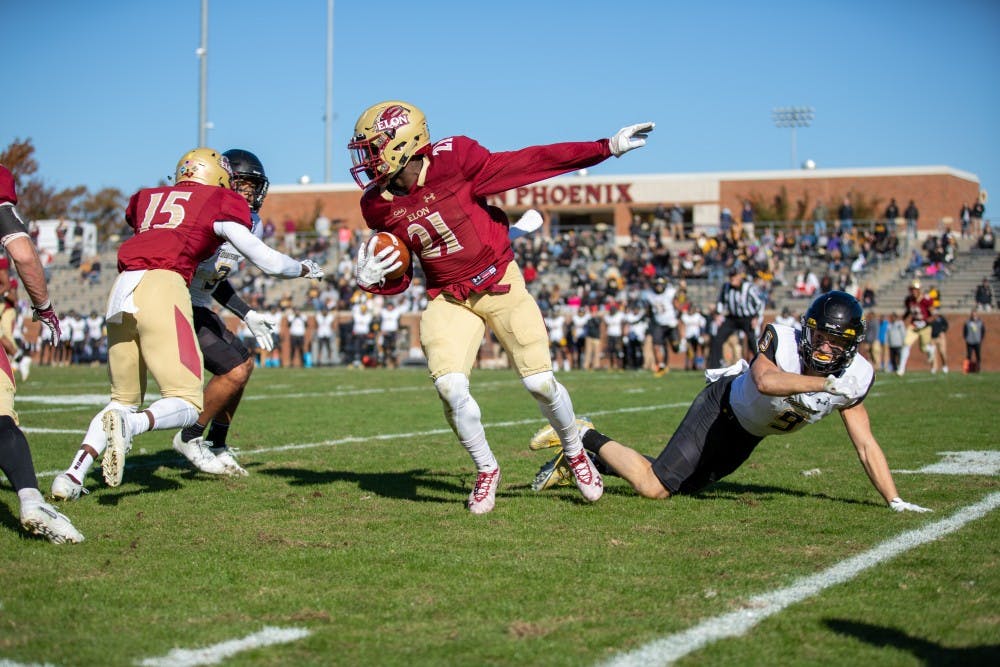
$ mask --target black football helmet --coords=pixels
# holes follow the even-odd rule
[[[799,353],[803,365],[825,375],[836,374],[847,368],[853,360],[860,344],[864,340],[866,327],[863,309],[857,299],[843,291],[831,291],[816,298],[802,317],[802,334],[799,344]]]
[[[262,163],[256,155],[243,149],[231,149],[222,154],[228,159],[232,172],[232,189],[239,191],[241,184],[248,183],[252,186],[253,192],[250,203],[253,212],[259,212],[267,193],[269,184]]]

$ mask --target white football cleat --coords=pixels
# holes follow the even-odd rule
[[[226,470],[226,475],[242,477],[248,476],[248,471],[241,466],[237,461],[235,457],[235,450],[226,446],[220,447],[214,447],[210,441],[205,441],[211,452],[215,455],[216,459],[222,463]]]
[[[567,462],[575,477],[577,486],[586,500],[590,502],[595,502],[600,499],[603,494],[603,479],[585,450],[581,451],[576,457],[566,457]]]
[[[67,517],[48,504],[44,503],[33,504],[26,507],[22,506],[21,515],[21,525],[32,534],[43,536],[55,544],[70,543],[78,543],[84,541],[84,537],[73,525]]]
[[[70,501],[78,499],[81,495],[88,493],[81,483],[75,482],[67,473],[62,473],[54,477],[51,488],[51,496],[58,501]]]
[[[467,503],[469,511],[475,514],[484,514],[492,511],[495,505],[495,496],[501,477],[499,467],[491,471],[481,472],[478,473],[474,488],[469,497]]]
[[[200,471],[217,475],[223,475],[227,474],[226,468],[223,462],[218,460],[212,452],[203,437],[196,437],[189,441],[183,441],[180,431],[175,434],[172,444],[173,449],[180,453]]]
[[[111,487],[118,487],[122,481],[126,454],[130,453],[132,436],[131,429],[128,424],[127,413],[122,410],[113,408],[106,411],[102,418],[102,422],[107,440],[107,444],[102,461],[102,471],[105,482]]]

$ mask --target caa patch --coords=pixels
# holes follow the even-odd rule
[[[763,353],[767,351],[770,347],[772,343],[774,338],[774,333],[772,328],[768,327],[765,332],[758,344],[758,351]]]

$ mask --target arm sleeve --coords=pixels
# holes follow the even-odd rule
[[[220,282],[212,293],[213,298],[228,310],[239,317],[241,320],[245,318],[247,314],[251,309],[249,305],[238,295],[229,280],[224,280]]]
[[[300,262],[271,248],[253,234],[249,228],[237,222],[231,221],[216,221],[214,225],[215,233],[233,243],[231,244],[252,263],[267,274],[290,278],[300,277],[302,273],[302,266]]]
[[[571,142],[529,147],[513,151],[492,153],[477,143],[467,138],[456,138],[455,142],[465,153],[466,168],[474,172],[473,191],[478,197],[496,194],[600,163],[611,156],[608,139],[589,142]]]

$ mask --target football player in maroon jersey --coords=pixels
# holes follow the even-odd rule
[[[909,287],[908,293],[904,300],[904,312],[903,319],[907,326],[903,346],[901,350],[899,367],[896,371],[897,375],[901,376],[905,374],[912,344],[919,341],[921,350],[929,354],[934,350],[931,346],[931,330],[929,324],[933,300],[926,292],[921,290],[920,281],[914,280]]]
[[[18,419],[13,407],[15,388],[14,376],[7,355],[0,352],[0,450],[0,468],[17,493],[20,503],[20,519],[23,527],[31,533],[41,535],[55,543],[79,543],[85,538],[68,519],[45,501],[38,487],[37,478],[28,442],[18,424]],[[16,210],[17,198],[13,174],[0,164],[0,242],[13,262],[32,304],[35,317],[51,331],[53,345],[58,344],[61,328],[49,298],[43,267],[26,227]]]
[[[515,262],[506,221],[488,210],[486,197],[599,163],[644,145],[652,122],[625,127],[609,139],[531,147],[495,154],[466,136],[453,136],[431,143],[425,116],[419,109],[405,102],[387,100],[362,112],[348,147],[352,155],[352,176],[365,191],[361,199],[362,213],[370,230],[391,232],[404,241],[413,257],[418,257],[426,277],[428,304],[420,319],[420,337],[432,380],[442,401],[446,419],[476,464],[477,478],[468,500],[468,509],[476,515],[492,511],[500,478],[499,466],[488,443],[479,407],[469,391],[469,377],[487,325],[508,354],[524,383],[560,439],[567,463],[583,496],[593,503],[603,494],[602,478],[583,450],[569,394],[553,375],[546,328],[538,305],[527,290],[520,270]],[[386,295],[407,290],[412,277],[412,263],[404,276],[390,281],[385,276],[398,266],[397,251],[387,247],[377,254],[362,243],[356,263],[356,281],[363,290]]]
[[[125,459],[134,436],[152,430],[177,429],[194,424],[203,405],[203,359],[195,331],[189,287],[197,267],[227,241],[265,273],[285,278],[321,278],[324,272],[311,260],[298,261],[270,248],[252,233],[251,211],[245,198],[231,188],[232,172],[226,157],[211,148],[197,148],[183,155],[176,167],[175,185],[142,189],[131,197],[125,218],[136,234],[121,244],[118,253],[119,275],[112,288],[106,318],[108,331],[111,402],[94,417],[70,467],[53,480],[52,495],[59,500],[79,498],[88,469],[103,451],[103,476],[109,487],[121,484]],[[156,378],[162,397],[140,412],[146,388],[147,370]]]

